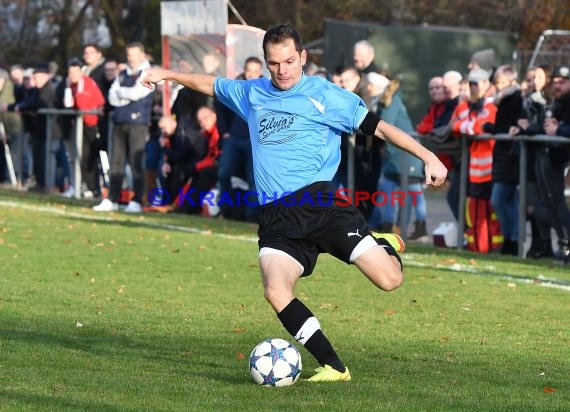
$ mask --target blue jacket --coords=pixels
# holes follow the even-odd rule
[[[377,114],[379,114],[383,120],[397,127],[407,133],[414,133],[414,128],[405,106],[402,100],[401,95],[397,88],[399,85],[392,82],[388,87],[383,98],[378,105]],[[387,143],[386,148],[387,157],[384,160],[382,171],[387,177],[400,179],[403,156],[407,156],[408,160],[408,176],[414,178],[423,179],[424,175],[424,166],[422,161],[416,157],[408,154],[392,145]]]

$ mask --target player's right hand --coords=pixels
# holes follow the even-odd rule
[[[167,74],[168,70],[163,69],[159,68],[150,68],[145,70],[141,74],[139,80],[144,86],[152,90],[154,89],[154,85],[159,82],[165,79]]]

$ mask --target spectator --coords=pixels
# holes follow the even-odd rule
[[[331,81],[335,84],[340,87],[342,87],[341,76],[343,72],[347,69],[347,67],[342,65],[339,65],[334,68],[331,74]]]
[[[24,91],[24,68],[21,64],[16,64],[11,66],[9,72],[10,76],[10,80],[12,81],[14,88],[14,94],[17,101],[22,100],[21,96],[23,95]]]
[[[381,159],[380,155],[381,149],[384,145],[380,140],[358,131],[355,134],[354,163],[354,190],[365,192],[372,194],[375,190],[378,178],[381,168]],[[341,87],[360,96],[370,110],[372,109],[372,102],[368,84],[367,74],[359,72],[355,67],[344,67],[340,77]],[[343,134],[341,138],[341,155],[342,157],[340,166],[334,180],[348,186],[347,175],[348,166],[347,161],[349,146],[348,141],[349,135]],[[358,206],[365,217],[369,217],[374,207],[370,201],[365,201]]]
[[[375,51],[373,45],[369,41],[365,40],[360,40],[354,44],[353,51],[353,57],[354,67],[359,71],[366,74],[372,72],[381,73],[374,61],[375,57]]]
[[[98,171],[99,129],[99,115],[95,114],[85,114],[83,117],[83,131],[81,161],[81,174],[86,186],[86,190],[82,192],[84,198],[88,199],[92,199],[100,196],[99,177]],[[101,92],[94,79],[86,75],[82,70],[83,62],[77,58],[72,58],[68,63],[68,71],[67,78],[65,82],[65,88],[70,90],[72,97],[71,101],[67,102],[64,96],[64,106],[79,110],[90,111],[102,109],[105,103],[105,100]]]
[[[547,203],[547,215],[551,218],[550,222],[555,229],[559,237],[558,242],[559,248],[554,256],[557,261],[566,264],[570,263],[570,213],[564,195],[565,186],[564,181],[565,166],[570,162],[570,146],[551,144],[548,153],[548,157],[542,155],[539,160],[541,177],[538,185],[544,184]],[[551,75],[551,89],[554,100],[551,113],[546,113],[544,124],[544,132],[550,136],[557,136],[570,137],[570,66],[556,66]]]
[[[462,78],[461,74],[457,71],[452,70],[444,73],[442,80],[445,99],[445,108],[443,113],[434,123],[434,127],[441,127],[445,125],[449,125],[452,116],[458,104],[461,100],[460,94]],[[458,156],[448,156],[448,163],[445,164],[448,169],[448,173],[449,187],[446,196],[446,200],[453,215],[457,221],[459,217],[459,197],[460,181],[459,162],[460,160]],[[469,89],[467,79],[463,82],[467,85],[467,92]]]
[[[542,143],[527,141],[527,202],[531,231],[531,244],[526,256],[535,259],[553,256],[550,219],[548,210],[546,206],[549,202],[548,193],[545,189],[549,186],[549,182],[544,182],[542,178],[544,176],[538,162],[547,165],[551,164],[548,155],[548,146]],[[544,133],[543,127],[546,109],[550,104],[550,97],[546,87],[549,83],[548,71],[541,67],[536,67],[529,70],[526,77],[527,90],[526,90],[523,103],[524,111],[516,126],[511,127],[510,134],[523,134],[530,135]],[[543,183],[538,184],[539,180]],[[538,218],[542,215],[543,219]]]
[[[504,238],[500,254],[518,255],[518,202],[517,187],[519,179],[518,170],[518,146],[511,140],[497,140],[493,149],[493,159],[491,204],[498,217]],[[503,65],[496,70],[493,79],[497,92],[494,98],[494,103],[497,107],[495,122],[483,124],[483,131],[491,134],[508,133],[511,127],[516,125],[518,119],[522,116],[523,104],[520,88],[516,81],[517,74],[510,65]]]
[[[216,124],[217,119],[215,111],[207,106],[204,106],[198,109],[197,116],[197,121],[201,128],[201,133],[207,138],[208,144],[208,150],[205,156],[195,164],[193,170],[188,170],[192,178],[191,188],[194,189],[188,196],[190,200],[183,202],[185,210],[189,213],[194,214],[201,213],[202,207],[200,200],[200,192],[208,192],[215,186],[218,173],[217,164],[220,153],[219,144],[219,135]]]
[[[179,194],[189,180],[195,174],[196,168],[196,163],[206,156],[208,149],[208,140],[199,132],[190,125],[177,122],[173,116],[163,116],[158,123],[162,135],[159,139],[160,145],[164,152],[166,159],[162,165],[162,173],[165,178],[165,186],[173,201],[175,194]],[[179,210],[184,211],[191,211],[190,206],[190,202],[180,202],[179,206],[175,203],[173,207],[180,206]],[[193,199],[199,202],[199,199]]]
[[[439,127],[448,124],[455,109],[460,100],[460,95],[462,76],[458,71],[451,70],[444,73],[442,77],[442,81],[445,100],[445,107],[444,112],[440,118],[436,119],[433,127]],[[468,82],[465,81],[466,85],[468,90]]]
[[[369,223],[370,227],[382,233],[392,232],[396,216],[396,205],[393,194],[398,190],[402,173],[408,173],[408,191],[419,193],[414,197],[406,195],[403,201],[407,203],[408,223],[413,205],[416,212],[416,221],[410,238],[417,239],[427,236],[426,219],[427,211],[422,189],[422,183],[425,179],[423,173],[423,164],[418,158],[408,157],[408,171],[402,171],[402,162],[403,156],[409,156],[401,150],[392,145],[386,145],[386,156],[383,162],[382,173],[377,183],[377,190],[384,195],[387,199],[375,199],[379,203],[385,203],[381,206],[374,206]],[[383,120],[410,134],[414,130],[406,108],[401,98],[401,94],[399,90],[399,81],[395,80],[391,81],[385,77],[376,73],[369,73],[368,78],[371,85],[371,94],[379,97],[379,103],[376,112]],[[397,224],[403,232],[407,232],[407,227],[401,227],[401,212]]]
[[[103,55],[102,51],[98,45],[94,43],[88,43],[83,46],[83,61],[85,62],[85,66],[83,67],[84,73],[95,81],[105,100],[105,109],[99,118],[98,125],[100,137],[97,149],[106,150],[108,145],[109,107],[108,93],[111,84],[108,80],[105,70],[107,61]]]
[[[467,247],[471,250],[486,253],[499,247],[501,243],[500,230],[498,221],[494,220],[491,211],[490,198],[492,186],[493,150],[495,139],[475,140],[469,143],[469,165],[466,214],[467,218]],[[491,98],[485,97],[490,85],[488,73],[482,69],[478,68],[470,71],[468,78],[470,89],[470,102],[459,102],[452,116],[451,124],[454,135],[460,138],[466,138],[465,136],[482,134],[484,123],[494,123],[497,109]]]
[[[428,91],[430,96],[431,102],[427,113],[416,127],[417,132],[421,134],[427,134],[431,132],[435,126],[436,121],[439,121],[440,117],[444,114],[445,108],[445,95],[443,85],[443,78],[438,76],[430,79],[428,86]]]
[[[173,101],[171,111],[178,121],[190,125],[196,130],[200,130],[200,127],[197,122],[196,117],[198,109],[203,106],[213,106],[212,99],[208,96],[178,84],[174,83],[172,90]],[[193,66],[186,60],[180,60],[178,63],[179,70],[184,73],[188,73],[189,74],[194,72]]]
[[[255,191],[251,142],[247,122],[227,107],[218,102],[216,106],[217,122],[217,128],[221,138],[221,147],[222,151],[219,162],[218,177],[220,191],[232,199],[236,199],[236,194],[231,182],[232,176],[239,176],[241,170],[241,175],[245,177],[250,193]],[[230,219],[244,219],[250,222],[258,222],[259,206],[255,204],[257,199],[252,199],[245,207],[245,216],[241,216],[238,212],[239,208],[228,203],[222,203],[220,207],[223,217]],[[262,77],[262,61],[256,57],[249,57],[244,63],[244,72],[241,78],[248,80]]]
[[[113,211],[118,210],[118,203],[121,193],[124,174],[125,161],[127,158],[133,174],[133,184],[134,196],[125,209],[127,213],[142,213],[142,202],[144,191],[144,151],[149,132],[150,117],[153,103],[153,95],[151,90],[143,86],[138,80],[143,70],[151,67],[145,56],[143,44],[134,42],[126,46],[128,66],[126,70],[121,71],[111,86],[109,92],[109,103],[115,107],[112,116],[114,125],[112,139],[110,182],[109,196],[98,205],[94,207],[94,211]]]
[[[53,84],[50,80],[50,76],[47,64],[39,64],[33,71],[33,84],[35,84],[35,92],[30,92],[25,101],[15,104],[14,110],[20,112],[35,113],[34,126],[31,135],[33,163],[33,170],[37,185],[36,189],[40,191],[44,191],[46,187],[45,163],[46,155],[47,127],[47,115],[38,113],[39,110],[45,108],[55,108],[56,100],[55,90]],[[59,138],[60,135],[57,118],[51,122],[52,128],[52,138]]]
[[[496,62],[495,51],[491,48],[487,48],[473,53],[468,64],[468,70],[481,69],[486,71],[490,75],[496,66]]]
[[[459,94],[459,101],[463,101],[467,102],[470,100],[471,96],[470,87],[468,79],[464,79],[460,81]]]
[[[50,80],[53,84],[56,89],[59,84],[62,80],[62,76],[58,74],[59,68],[59,67],[58,63],[54,61],[50,61],[48,64],[48,69],[50,76]]]
[[[14,91],[14,86],[7,71],[0,68],[0,121],[4,126],[7,138],[11,153],[19,153],[14,149],[20,141],[21,127],[21,121],[20,116],[15,113],[7,111],[9,105],[13,105],[16,101]],[[0,161],[0,183],[9,179],[9,175],[5,161],[5,156],[1,156]],[[14,163],[15,172],[18,168],[17,156],[12,156]],[[4,152],[3,144],[0,152]],[[4,137],[0,136],[0,140]]]
[[[83,60],[85,63],[84,70],[85,74],[92,78],[96,83],[104,97],[107,95],[110,85],[107,80],[105,70],[105,65],[106,61],[99,46],[94,43],[88,43],[83,46]]]
[[[488,73],[481,69],[472,69],[468,76],[471,97],[469,102],[459,102],[452,116],[451,123],[454,134],[459,137],[463,135],[475,135],[483,133],[483,123],[494,123],[497,109],[490,98],[484,98],[490,86]],[[470,154],[469,175],[469,196],[476,198],[482,198],[489,199],[491,194],[492,168],[492,154],[495,140],[478,140],[471,143],[469,147]]]

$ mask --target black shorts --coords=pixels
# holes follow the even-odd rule
[[[262,206],[259,229],[259,248],[272,248],[285,252],[299,262],[304,268],[302,276],[307,276],[311,274],[315,266],[319,253],[326,252],[345,262],[350,264],[350,257],[353,251],[360,241],[370,234],[366,220],[359,210],[345,199],[336,197],[334,187],[328,182],[316,182],[276,201]]]

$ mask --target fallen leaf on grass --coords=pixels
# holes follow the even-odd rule
[[[174,249],[170,251],[173,253],[179,253],[180,251],[180,249]]]
[[[75,327],[78,328],[82,328],[83,326],[83,324],[81,322],[77,321],[76,320]]]
[[[240,327],[237,327],[233,329],[233,332],[236,333],[241,333],[245,332],[245,329]]]
[[[392,315],[396,314],[396,311],[392,309],[388,309],[383,312],[388,315]]]
[[[476,266],[477,266],[478,263],[477,262],[475,259],[470,259],[469,261],[471,265]]]
[[[544,387],[543,390],[545,393],[552,393],[556,392],[556,388],[550,387]]]
[[[451,259],[446,259],[441,263],[448,264],[453,264],[457,263],[457,260],[455,259],[449,258]]]
[[[508,282],[507,287],[512,288],[516,288],[517,285],[514,283],[509,283]]]
[[[245,355],[243,353],[239,352],[237,352],[236,355],[237,360],[241,360],[245,359]]]

